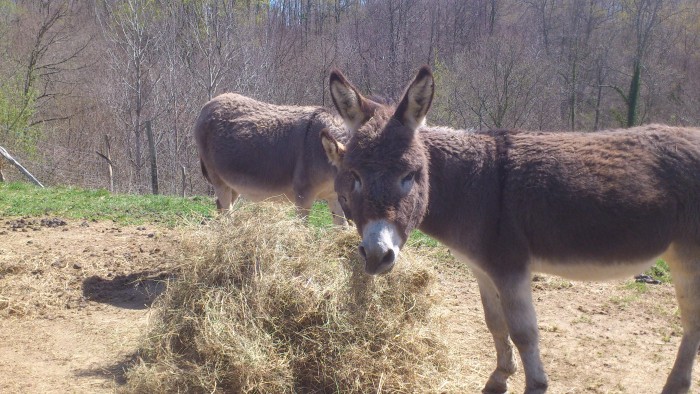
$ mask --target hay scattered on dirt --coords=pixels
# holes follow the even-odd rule
[[[170,256],[177,254],[173,247],[175,230],[149,226],[149,231],[142,231],[133,226],[120,226],[109,221],[97,222],[78,220],[73,221],[54,217],[40,218],[25,217],[0,221],[0,319],[54,318],[85,310],[91,301],[134,309],[143,309],[147,307],[162,283],[161,279],[174,273]]]
[[[309,227],[292,216],[288,208],[264,204],[240,206],[230,217],[222,217],[190,234],[183,242],[181,276],[171,282],[157,306],[148,335],[140,351],[140,358],[127,373],[127,392],[318,393],[440,392],[448,383],[450,368],[433,286],[436,278],[430,264],[407,250],[391,274],[380,277],[367,277],[356,254],[357,238],[355,230],[321,230]]]

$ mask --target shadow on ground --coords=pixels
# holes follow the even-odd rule
[[[138,358],[137,354],[133,354],[124,358],[124,359],[113,365],[85,369],[75,370],[75,376],[79,378],[88,378],[93,377],[98,378],[102,378],[109,381],[113,381],[117,385],[122,385],[126,384],[126,371],[135,363]]]
[[[93,276],[84,280],[82,287],[84,297],[89,300],[101,303],[109,304],[120,308],[141,310],[148,308],[159,294],[160,295],[166,288],[168,279],[172,278],[173,274],[159,272],[144,271],[127,275],[121,275],[117,276],[112,279],[105,279],[99,276]]]

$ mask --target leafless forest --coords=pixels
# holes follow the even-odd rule
[[[233,91],[274,103],[331,106],[326,86],[330,68],[338,67],[367,94],[396,98],[419,65],[431,64],[436,76],[436,97],[428,122],[462,128],[502,128],[555,129],[587,131],[652,122],[700,126],[700,3],[695,0],[205,0],[164,1],[160,0],[0,0],[0,145],[5,147],[45,184],[109,188],[106,157],[108,139],[116,192],[151,193],[150,155],[146,129],[150,124],[155,148],[161,194],[206,193],[190,130],[201,105],[217,94]],[[20,174],[5,165],[5,178],[19,179]]]

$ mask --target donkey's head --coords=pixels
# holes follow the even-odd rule
[[[380,107],[374,112],[374,116],[356,130],[346,147],[335,140],[326,132],[322,137],[323,144],[329,159],[339,170],[335,180],[335,188],[346,216],[354,221],[362,238],[359,251],[364,258],[366,273],[379,274],[392,270],[400,249],[405,243],[411,231],[419,225],[426,211],[429,196],[428,165],[427,153],[417,130],[423,121],[432,101],[434,89],[433,78],[429,68],[425,65],[418,73],[396,108]],[[345,115],[360,112],[359,104],[337,98],[331,87],[335,104],[347,125],[351,120]],[[336,90],[354,89],[338,71],[331,73],[331,86],[334,80],[345,85]]]

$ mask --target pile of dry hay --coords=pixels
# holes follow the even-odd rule
[[[211,224],[200,228],[183,240],[183,265],[180,277],[171,283],[157,306],[148,337],[139,353],[139,360],[128,370],[126,390],[132,392],[327,393],[440,392],[448,382],[450,368],[434,291],[435,274],[430,264],[415,253],[406,250],[392,273],[381,277],[366,276],[356,252],[358,238],[354,229],[317,230],[294,218],[289,209],[270,205],[242,205],[229,217],[221,217]]]

